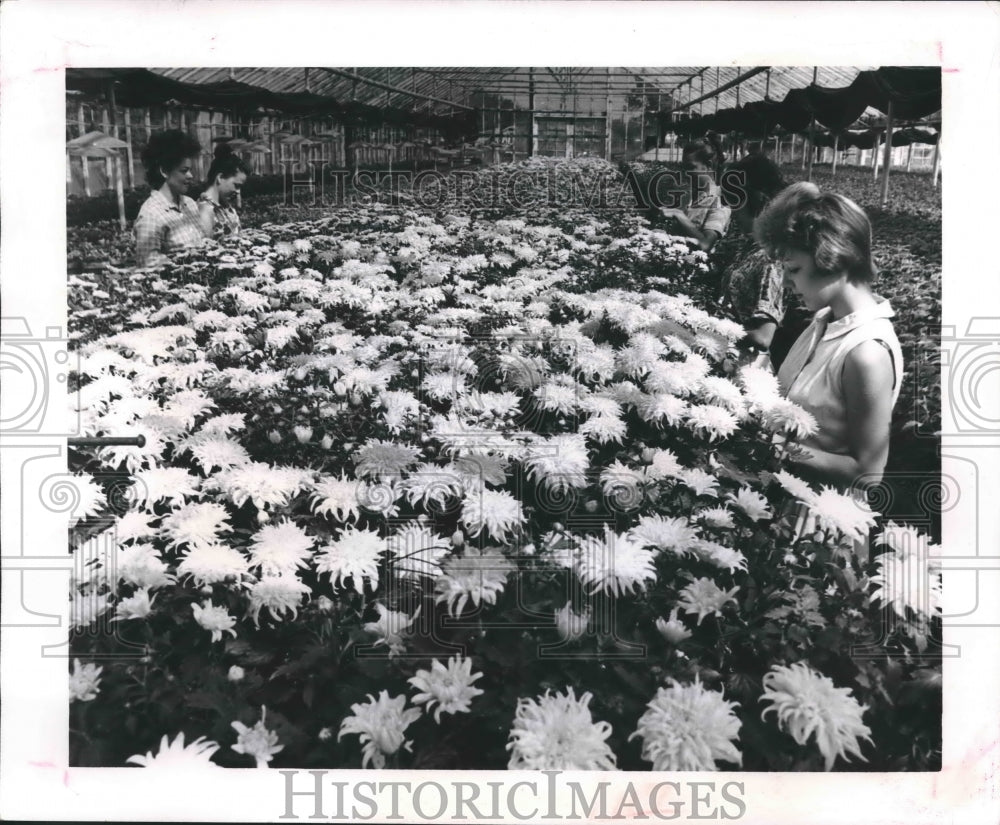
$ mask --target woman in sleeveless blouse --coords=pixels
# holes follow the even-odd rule
[[[669,222],[671,232],[694,238],[703,251],[709,252],[720,238],[725,235],[729,225],[731,210],[722,201],[720,189],[715,180],[724,156],[717,136],[709,132],[706,138],[693,141],[685,146],[682,155],[682,164],[691,181],[691,191],[685,209],[661,207],[659,211]]]
[[[901,349],[890,319],[894,316],[889,302],[875,294],[870,287],[876,273],[871,257],[871,225],[862,208],[841,195],[820,192],[812,183],[795,183],[777,195],[755,222],[755,234],[761,246],[782,263],[785,284],[814,315],[811,323],[792,346],[779,371],[778,380],[784,394],[813,415],[819,425],[816,434],[798,443],[802,455],[794,459],[796,471],[804,478],[844,489],[862,490],[881,481],[888,457],[892,409],[899,395],[903,366]]]
[[[240,232],[240,220],[235,207],[235,202],[244,183],[251,170],[245,161],[236,156],[228,144],[223,143],[216,147],[213,160],[208,173],[208,185],[199,198],[198,207],[202,228],[206,237],[217,239]]]

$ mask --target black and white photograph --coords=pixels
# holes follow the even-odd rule
[[[925,795],[939,783],[969,822],[989,821],[991,795],[964,801],[954,775],[983,759],[948,745],[954,691],[995,692],[995,666],[973,688],[964,669],[995,627],[980,607],[994,561],[987,458],[995,441],[996,310],[991,258],[966,246],[988,207],[942,208],[952,187],[980,188],[967,156],[970,89],[956,105],[957,48],[873,49],[761,54],[734,39],[724,48],[670,47],[676,29],[648,67],[613,48],[528,49],[516,67],[497,45],[460,65],[442,48],[352,48],[244,49],[235,64],[186,48],[127,59],[67,59],[43,98],[46,158],[64,157],[65,187],[48,167],[40,181],[66,244],[20,237],[18,155],[33,127],[3,130],[3,485],[4,571],[5,701],[11,692],[11,650],[44,663],[48,746],[11,771],[10,714],[3,723],[8,776],[37,774],[88,797],[106,777],[137,788],[235,787],[255,776],[271,790],[252,817],[508,821],[724,818],[776,822],[778,778],[838,799],[858,782],[858,805],[886,781]],[[805,794],[787,800],[786,821],[895,821],[888,799],[871,815],[816,811]],[[27,297],[46,280],[55,315],[31,316]],[[330,19],[335,5],[287,4],[295,20]],[[995,742],[995,701],[967,734]],[[983,304],[949,311],[950,302],[977,278]],[[203,3],[205,27],[195,39],[213,42],[222,4]],[[728,4],[661,4],[678,19]],[[106,817],[143,818],[126,792]],[[978,273],[949,268],[959,247]],[[24,68],[5,65],[1,92]],[[549,24],[563,4],[538,4]]]

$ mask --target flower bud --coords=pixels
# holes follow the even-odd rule
[[[257,513],[257,519],[259,523],[267,523],[270,519],[270,515],[266,511],[262,510]]]
[[[452,545],[458,548],[463,546],[465,542],[465,537],[464,533],[461,529],[457,529],[453,534],[451,538]]]
[[[324,742],[329,740],[333,737],[333,733],[332,729],[328,727],[324,727],[319,731],[318,736],[319,740]]]
[[[276,430],[271,430],[268,434],[268,438],[272,444],[278,444],[281,442],[282,438],[281,434]]]
[[[229,670],[227,676],[228,680],[232,682],[237,682],[242,680],[245,676],[245,672],[243,668],[234,664]]]
[[[294,434],[299,443],[308,443],[313,438],[313,430],[311,427],[297,426],[292,429]]]
[[[575,641],[586,633],[589,617],[585,614],[579,614],[573,611],[568,601],[565,606],[555,613],[556,627],[561,638],[565,641]]]
[[[594,499],[590,499],[584,504],[585,510],[589,513],[594,513],[598,508],[598,501]]]
[[[332,612],[334,605],[333,601],[325,595],[319,597],[315,602],[317,610],[324,613]]]
[[[346,384],[342,381],[338,381],[334,383],[333,389],[336,395],[341,396],[345,396],[347,393],[347,388]]]
[[[662,618],[656,619],[656,628],[665,639],[671,644],[676,645],[690,637],[692,633],[677,617],[678,611],[676,607],[671,613],[669,621]]]
[[[332,437],[328,435],[324,435],[320,442],[321,447],[325,450],[329,450],[333,445],[333,441]]]

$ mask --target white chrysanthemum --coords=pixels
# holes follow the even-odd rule
[[[245,415],[242,413],[225,413],[213,417],[205,421],[200,428],[197,434],[199,435],[223,437],[245,429]]]
[[[377,531],[359,530],[347,527],[341,534],[340,538],[322,549],[315,558],[316,572],[329,574],[333,588],[345,586],[345,579],[352,578],[355,590],[362,592],[366,581],[374,589],[378,588],[380,559],[386,551],[386,542]]]
[[[242,507],[249,499],[258,510],[289,504],[289,500],[311,482],[310,473],[300,469],[257,462],[252,463],[216,473],[212,478],[212,485],[222,491],[237,507]]]
[[[135,540],[149,538],[158,531],[150,524],[156,517],[150,514],[137,511],[128,511],[118,518],[114,527],[116,540],[119,545]]]
[[[672,451],[665,449],[657,449],[648,454],[649,465],[645,470],[645,474],[649,479],[657,481],[668,478],[679,478],[682,468],[676,456]]]
[[[147,544],[136,544],[131,546],[119,549],[116,561],[118,578],[130,585],[151,590],[156,588],[171,585],[174,581],[174,577],[169,573],[166,563],[160,558],[159,551]]]
[[[754,521],[770,518],[772,514],[765,497],[748,487],[742,487],[735,494],[731,493],[727,495],[727,500],[744,513],[749,518]]]
[[[345,735],[355,734],[359,736],[363,754],[362,767],[367,767],[370,762],[375,769],[385,769],[387,756],[394,755],[402,746],[409,750],[410,743],[405,740],[405,729],[422,715],[419,708],[405,709],[406,699],[405,695],[390,697],[387,691],[381,691],[377,700],[371,695],[367,696],[369,702],[354,704],[350,707],[354,715],[347,717],[341,722],[338,740]]]
[[[293,619],[297,617],[297,611],[303,596],[310,592],[308,586],[301,582],[296,575],[290,573],[281,575],[267,575],[251,586],[248,596],[249,602],[249,610],[255,624],[259,627],[259,616],[262,609],[267,608],[272,617],[278,621],[282,621],[286,613],[291,613]]]
[[[420,451],[415,447],[408,445],[377,440],[368,443],[361,447],[353,457],[357,465],[356,474],[359,478],[378,477],[386,475],[397,476],[404,472],[417,462]]]
[[[76,493],[77,500],[73,509],[73,515],[77,518],[82,520],[98,514],[104,507],[106,503],[104,492],[100,486],[90,474],[79,474],[73,476],[73,486]]]
[[[378,400],[383,409],[382,418],[389,432],[396,433],[419,413],[419,401],[412,393],[404,391],[388,391],[382,393]]]
[[[230,724],[237,732],[238,736],[237,743],[231,747],[233,751],[254,758],[258,769],[267,768],[274,755],[283,750],[284,745],[278,744],[279,740],[277,733],[266,728],[266,708],[262,706],[261,711],[261,718],[253,727],[249,727],[239,721],[235,721]]]
[[[196,622],[204,629],[210,632],[212,642],[222,641],[223,633],[229,633],[235,638],[236,632],[233,628],[236,622],[235,617],[231,616],[225,606],[215,606],[211,601],[207,601],[203,604],[192,604],[192,611]]]
[[[738,703],[726,701],[721,692],[707,690],[696,676],[694,684],[684,685],[672,679],[667,687],[660,687],[639,721],[637,729],[628,739],[639,737],[643,740],[642,759],[653,763],[653,771],[718,771],[718,761],[742,766],[742,754],[736,745],[741,724],[734,711]]]
[[[627,533],[617,534],[606,526],[603,538],[590,536],[580,539],[576,565],[577,574],[585,585],[592,586],[594,592],[601,590],[613,595],[623,595],[637,589],[644,589],[647,580],[656,581],[656,571],[653,563],[655,555]]]
[[[610,724],[604,721],[594,722],[589,706],[593,694],[585,692],[578,700],[571,686],[566,694],[547,692],[536,699],[520,698],[518,704],[507,747],[512,753],[507,767],[512,770],[615,770],[616,756],[606,741],[613,731]]]
[[[529,478],[551,490],[580,489],[587,485],[586,473],[589,467],[589,459],[585,440],[583,436],[578,434],[560,434],[536,441],[523,460]]]
[[[401,499],[403,494],[402,484],[396,479],[391,480],[364,484],[359,488],[358,497],[358,502],[363,509],[387,518],[396,518],[400,512],[398,503]]]
[[[216,469],[226,470],[248,464],[252,461],[248,452],[243,446],[232,440],[223,436],[211,436],[205,437],[197,434],[187,441],[187,446],[194,460],[206,474]]]
[[[518,530],[525,520],[520,501],[507,492],[482,489],[467,494],[462,503],[461,523],[467,528],[473,537],[479,536],[485,530],[492,536],[502,541]]]
[[[747,571],[747,559],[740,551],[712,541],[700,538],[691,543],[691,549],[700,560],[711,564],[718,568],[733,572],[740,570]]]
[[[818,430],[818,425],[811,413],[793,402],[783,398],[775,398],[763,403],[761,411],[761,421],[765,428],[771,432],[785,434],[798,439],[806,438],[814,434]]]
[[[871,577],[871,583],[878,587],[871,595],[871,601],[891,605],[895,613],[905,620],[911,619],[908,610],[923,624],[941,613],[941,593],[940,563],[934,556],[935,546],[929,544],[929,539],[915,528],[902,526],[890,521],[875,541],[876,544],[887,544],[895,549],[876,557],[877,573]]]
[[[728,379],[716,376],[706,376],[701,379],[698,388],[699,395],[708,403],[720,406],[739,416],[743,414],[746,404],[740,388]]]
[[[672,426],[679,426],[686,417],[689,404],[682,399],[669,393],[658,393],[649,395],[644,394],[638,399],[636,404],[637,412],[643,420],[661,426],[665,423]]]
[[[133,596],[120,599],[116,607],[115,621],[142,620],[148,617],[152,610],[152,602],[155,598],[151,599],[148,589],[139,589]]]
[[[477,608],[483,603],[495,604],[497,596],[503,591],[508,577],[516,568],[497,547],[487,547],[480,550],[471,547],[466,549],[464,555],[450,557],[441,564],[442,574],[437,580],[435,588],[437,604],[446,604],[450,616],[459,616],[469,601]]]
[[[694,635],[678,617],[679,607],[674,607],[670,614],[669,619],[657,618],[655,624],[657,630],[670,644],[677,645]]]
[[[647,391],[654,394],[664,394],[672,396],[685,396],[690,394],[696,386],[701,376],[694,373],[684,362],[668,361],[660,361],[655,364],[644,380],[644,384]]]
[[[852,754],[865,761],[860,752],[860,740],[870,741],[870,730],[861,720],[868,706],[860,705],[847,688],[836,688],[831,680],[799,661],[790,666],[774,665],[763,679],[764,692],[760,700],[773,703],[762,712],[762,719],[768,712],[775,711],[781,728],[791,734],[799,745],[805,745],[814,733],[817,745],[825,760],[825,770],[830,771],[839,755],[846,759]]]
[[[617,356],[619,369],[630,378],[639,378],[649,372],[659,362],[661,357],[666,354],[666,347],[654,336],[644,333],[640,333],[633,336],[628,345],[618,351]]]
[[[583,388],[561,376],[556,379],[547,381],[533,391],[534,402],[537,407],[548,412],[565,415],[575,412],[579,407],[581,399],[586,393]]]
[[[225,582],[231,579],[239,581],[243,575],[249,572],[250,567],[249,560],[236,548],[222,544],[199,544],[191,547],[177,567],[177,577],[191,577],[196,585],[200,587]]]
[[[298,569],[308,567],[306,561],[312,554],[312,549],[316,542],[315,538],[307,535],[303,529],[291,521],[283,521],[277,524],[268,524],[263,527],[251,538],[250,557],[250,568],[260,568],[264,576],[292,573]]]
[[[602,445],[610,442],[621,443],[627,432],[626,422],[620,417],[613,415],[593,415],[579,427],[578,432],[595,440]]]
[[[794,499],[808,505],[812,503],[816,498],[816,494],[809,484],[793,474],[785,470],[773,474],[775,479]]]
[[[745,395],[752,409],[760,409],[775,399],[780,397],[780,386],[776,376],[768,369],[752,365],[744,365],[738,371],[737,380]]]
[[[104,668],[93,664],[81,664],[80,659],[73,659],[73,666],[69,679],[70,701],[78,701],[85,702],[94,700],[100,691],[101,674]]]
[[[192,546],[217,543],[220,533],[229,529],[228,514],[224,507],[216,503],[197,503],[187,505],[175,511],[165,518],[163,524],[163,532],[169,539],[168,548],[176,548],[186,545]]]
[[[451,548],[450,542],[422,524],[409,523],[388,539],[387,548],[392,555],[392,570],[398,577],[406,579],[435,578],[441,575],[441,560],[447,556]]]
[[[873,512],[867,503],[852,495],[841,493],[832,487],[824,485],[820,492],[809,503],[810,510],[816,517],[820,527],[826,530],[837,531],[854,540],[862,540],[875,525],[875,518],[878,514]]]
[[[639,524],[633,527],[629,532],[631,537],[637,542],[644,545],[651,545],[661,550],[665,550],[678,555],[685,555],[690,551],[692,543],[697,537],[697,531],[691,527],[685,518],[672,518],[655,515],[640,517]]]
[[[448,660],[447,668],[434,658],[430,671],[421,669],[407,681],[420,691],[412,699],[414,705],[426,704],[427,711],[434,707],[435,721],[439,723],[441,712],[452,714],[470,711],[470,703],[475,697],[485,692],[473,686],[473,682],[482,677],[482,673],[472,673],[472,660],[455,656]]]
[[[717,497],[717,492],[718,480],[714,475],[698,468],[683,468],[679,474],[679,480],[685,485],[694,491],[698,496],[706,496]]]
[[[695,513],[695,518],[708,527],[717,530],[733,529],[735,525],[732,512],[724,507],[720,506],[716,507],[703,509]]]
[[[312,503],[312,512],[317,515],[327,515],[341,522],[348,522],[357,519],[361,513],[358,500],[361,482],[345,478],[342,473],[340,477],[326,476],[313,484]]]
[[[697,433],[713,440],[727,437],[737,430],[739,422],[735,415],[723,407],[711,404],[693,405],[688,406],[685,416],[685,420],[688,426]]]
[[[164,467],[145,470],[135,473],[135,483],[133,487],[136,505],[151,511],[158,502],[167,501],[173,507],[180,507],[186,499],[199,496],[200,479],[180,467]]]
[[[596,345],[589,343],[581,346],[574,356],[572,362],[572,368],[583,380],[595,383],[604,383],[612,379],[616,370],[616,358],[614,349],[607,345]]]
[[[109,594],[99,594],[91,592],[85,593],[73,592],[70,609],[70,622],[73,629],[86,629],[98,618],[106,613],[111,607]]]
[[[128,757],[126,762],[157,770],[180,771],[184,772],[220,768],[211,758],[220,746],[212,741],[206,741],[203,736],[184,746],[184,733],[179,733],[176,738],[171,742],[166,734],[161,738],[159,750],[155,755],[150,751],[144,755],[138,754]]]
[[[730,602],[736,603],[735,595],[739,592],[740,587],[736,586],[727,591],[718,587],[713,580],[703,577],[695,580],[683,588],[679,596],[678,606],[687,613],[695,613],[698,617],[697,624],[700,625],[703,619],[709,615],[720,615],[723,608]]]
[[[405,496],[411,505],[419,503],[425,508],[432,504],[442,507],[449,498],[461,496],[465,489],[462,473],[452,464],[445,467],[431,463],[423,463],[416,466],[402,484]]]
[[[390,610],[381,603],[376,603],[375,607],[379,617],[376,622],[368,622],[362,628],[367,632],[375,633],[379,637],[375,643],[376,647],[384,645],[388,647],[390,657],[400,654],[406,650],[403,635],[416,619],[419,614],[419,609],[411,616],[403,612]]]

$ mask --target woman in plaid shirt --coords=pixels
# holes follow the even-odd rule
[[[153,191],[141,208],[135,223],[136,251],[137,264],[141,267],[153,266],[163,262],[167,255],[181,249],[200,245],[205,239],[196,202],[185,194],[194,180],[193,170],[194,160],[201,152],[201,145],[195,138],[180,130],[167,130],[151,136],[142,156],[148,183]]]

